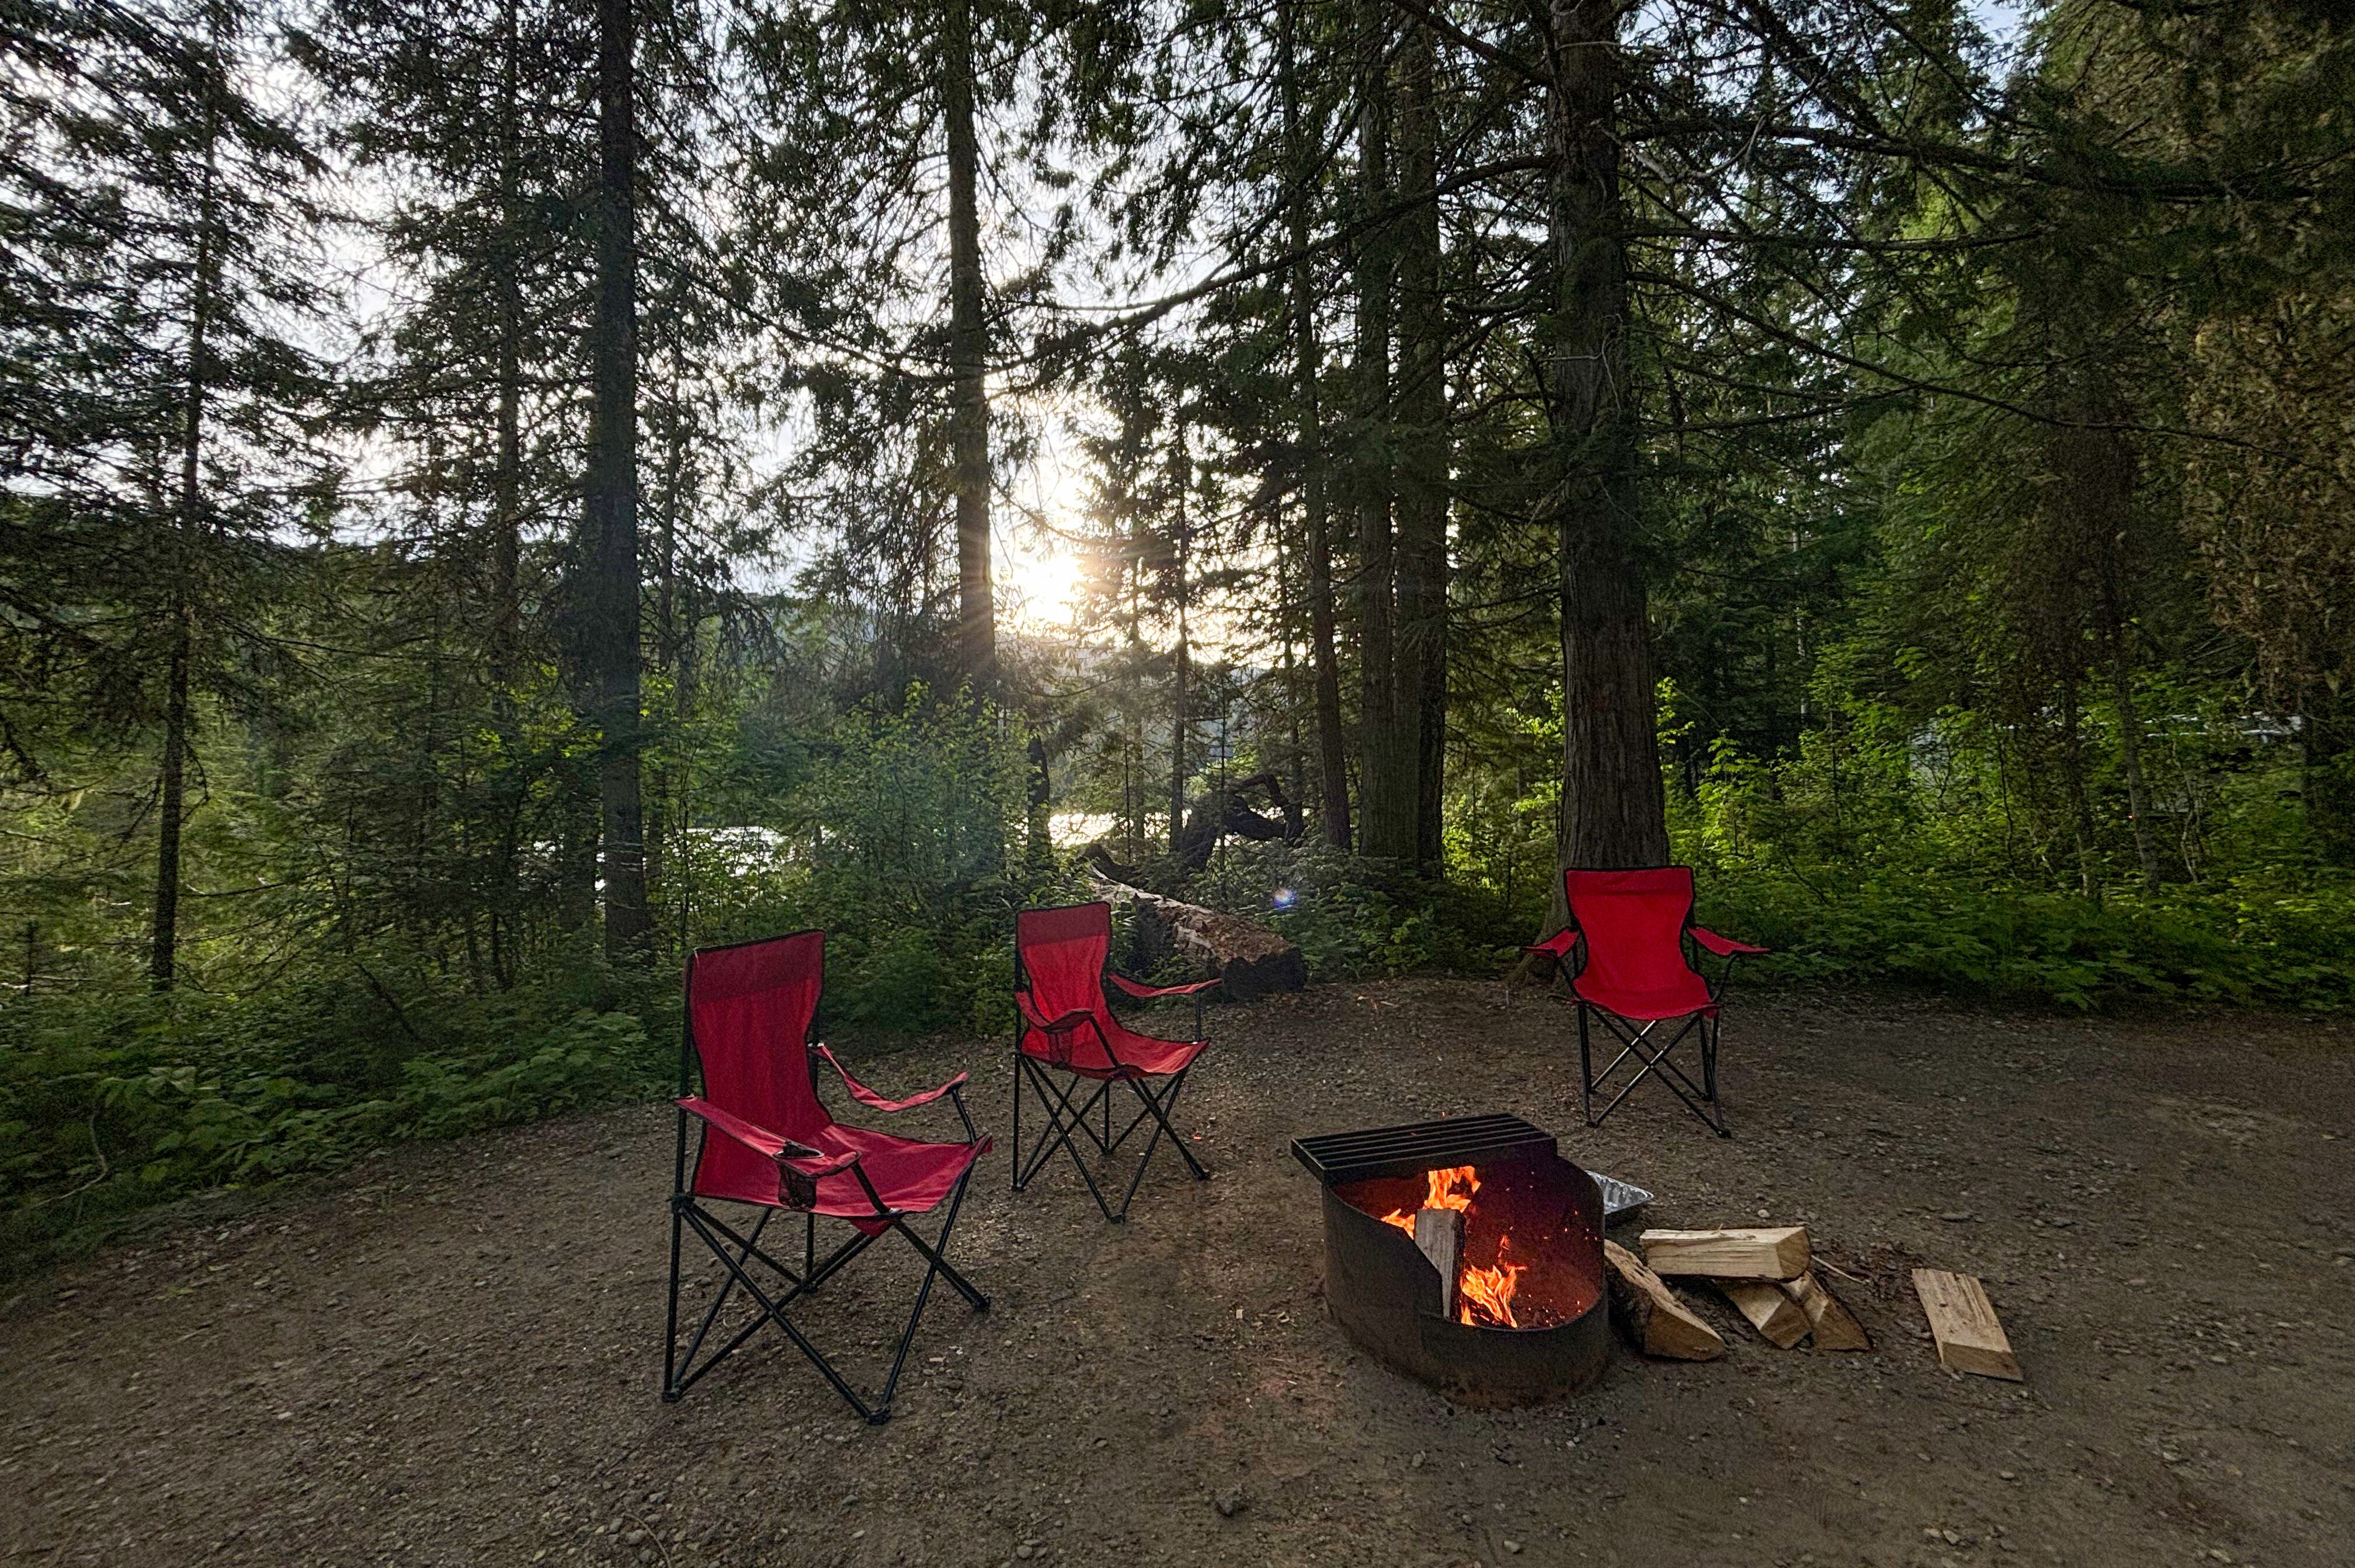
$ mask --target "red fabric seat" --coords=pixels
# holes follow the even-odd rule
[[[806,1206],[812,1212],[881,1228],[885,1225],[856,1172],[863,1172],[886,1208],[893,1214],[924,1214],[939,1205],[989,1144],[921,1142],[874,1130],[832,1124],[806,1138],[795,1140],[832,1159],[846,1155],[858,1156],[857,1167],[815,1178],[815,1200]],[[698,1195],[783,1208],[773,1157],[750,1169],[739,1159],[710,1157],[723,1140],[709,1140],[693,1185]],[[710,1120],[703,1107],[690,1100],[686,1108]],[[733,1149],[744,1147],[731,1137],[724,1142]]]
[[[1110,904],[1099,903],[1023,911],[1017,919],[1016,1141],[1015,1190],[1020,1190],[1056,1147],[1070,1152],[1107,1219],[1123,1219],[1160,1138],[1166,1136],[1199,1179],[1209,1173],[1176,1135],[1167,1117],[1180,1087],[1203,1050],[1201,999],[1217,979],[1158,987],[1114,975],[1108,977],[1127,995],[1142,999],[1190,996],[1196,1002],[1197,1039],[1175,1041],[1133,1030],[1111,1010],[1104,986],[1112,931]],[[1157,1124],[1122,1204],[1116,1211],[1108,1203],[1070,1136],[1083,1134],[1108,1157],[1147,1119]],[[1018,1136],[1026,1078],[1048,1113],[1050,1127],[1031,1157],[1025,1158]],[[1109,1086],[1116,1082],[1130,1084],[1143,1106],[1124,1132],[1112,1134]],[[1094,1093],[1078,1099],[1055,1085],[1050,1072],[1097,1084]],[[1099,1136],[1086,1118],[1102,1105],[1105,1130]]]
[[[1569,995],[1578,1006],[1583,1105],[1591,1126],[1608,1115],[1643,1077],[1656,1074],[1712,1128],[1728,1136],[1715,1081],[1721,999],[1725,976],[1712,986],[1696,967],[1687,944],[1726,958],[1728,974],[1734,957],[1766,952],[1764,948],[1728,939],[1693,924],[1694,880],[1689,866],[1617,869],[1564,869],[1564,893],[1570,922],[1561,933],[1529,950],[1555,957],[1568,977]],[[1625,1047],[1599,1077],[1592,1070],[1588,1027],[1590,1015],[1598,1017]],[[1598,1115],[1592,1111],[1592,1094],[1631,1056],[1644,1064]],[[1678,1042],[1696,1029],[1700,1033],[1702,1082],[1696,1085],[1668,1056]],[[1647,1043],[1654,1025],[1673,1020],[1685,1021],[1656,1052]],[[1619,1029],[1614,1019],[1642,1026],[1632,1030]]]
[[[822,988],[824,934],[808,933],[697,952],[688,961],[677,1167],[665,1397],[672,1400],[746,1340],[756,1320],[698,1365],[696,1354],[728,1298],[741,1286],[817,1366],[841,1395],[870,1421],[883,1420],[934,1277],[945,1278],[980,1311],[989,1302],[945,1261],[946,1247],[972,1166],[992,1145],[975,1131],[961,1100],[964,1073],[924,1093],[894,1101],[860,1083],[823,1044],[814,1048],[859,1104],[890,1115],[949,1099],[967,1134],[964,1141],[929,1142],[836,1122],[817,1094],[807,1037]],[[930,1265],[879,1400],[865,1403],[784,1315],[783,1307],[847,1264],[877,1238],[892,1230],[903,1235]],[[682,1357],[679,1353],[680,1241],[689,1229],[709,1245],[729,1275]],[[802,1211],[809,1231],[799,1272],[760,1247],[762,1230],[781,1209]],[[852,1235],[822,1262],[815,1253],[815,1220],[821,1216],[848,1221]],[[751,1205],[762,1212],[748,1236],[703,1204],[707,1200]],[[926,1243],[905,1221],[947,1205],[937,1243]],[[690,1117],[702,1130],[690,1179],[687,1150]],[[704,1093],[687,1094],[695,1065],[700,1065]],[[764,1290],[755,1266],[770,1271]]]

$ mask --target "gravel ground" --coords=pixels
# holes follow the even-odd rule
[[[1726,1090],[1738,1137],[1715,1140],[1662,1093],[1646,1092],[1598,1131],[1581,1127],[1561,1009],[1491,984],[1419,980],[1342,987],[1218,1012],[1187,1115],[1217,1177],[1197,1186],[1163,1155],[1127,1226],[1103,1224],[1068,1169],[1010,1197],[1003,1045],[940,1045],[863,1063],[885,1092],[911,1091],[960,1064],[981,1070],[975,1107],[1000,1135],[959,1228],[954,1254],[997,1305],[986,1317],[937,1293],[889,1426],[861,1426],[781,1338],[768,1334],[673,1406],[657,1400],[672,1120],[658,1105],[375,1157],[336,1183],[180,1209],[144,1242],[50,1277],[0,1314],[0,1555],[37,1563],[1283,1564],[1767,1563],[2344,1563],[2354,1526],[2355,1081],[2346,1028],[2247,1015],[2091,1021],[1834,995],[1739,997],[1727,1024]],[[1572,1158],[1657,1190],[1656,1224],[1806,1222],[1877,1346],[1865,1356],[1774,1350],[1693,1292],[1732,1346],[1712,1364],[1648,1364],[1625,1350],[1582,1399],[1523,1412],[1461,1412],[1354,1353],[1322,1311],[1316,1193],[1285,1150],[1295,1134],[1499,1108],[1558,1130]],[[1904,1273],[1925,1263],[1982,1275],[2028,1374],[2024,1386],[1945,1374],[1936,1364]],[[828,1287],[805,1319],[872,1387],[915,1260],[896,1245]],[[947,1135],[945,1109],[901,1118]]]

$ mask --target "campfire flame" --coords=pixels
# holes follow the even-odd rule
[[[1433,1169],[1426,1172],[1427,1196],[1421,1209],[1453,1209],[1468,1212],[1475,1194],[1480,1185],[1473,1166]],[[1412,1236],[1414,1231],[1414,1211],[1399,1210],[1382,1217],[1383,1221],[1401,1229]]]
[[[1510,1238],[1499,1238],[1497,1264],[1495,1268],[1462,1267],[1458,1284],[1458,1322],[1477,1327],[1484,1318],[1490,1327],[1519,1328],[1511,1307],[1519,1277],[1529,1266],[1508,1264],[1505,1259]]]
[[[1505,1259],[1509,1238],[1499,1238],[1497,1266],[1487,1268],[1465,1265],[1460,1268],[1457,1283],[1457,1322],[1471,1326],[1518,1328],[1512,1306],[1519,1277],[1529,1265],[1509,1264]],[[1427,1195],[1421,1209],[1456,1209],[1468,1214],[1480,1183],[1473,1166],[1461,1166],[1427,1171]],[[1380,1217],[1382,1221],[1413,1236],[1416,1211],[1398,1210]]]

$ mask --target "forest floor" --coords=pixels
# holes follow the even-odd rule
[[[783,1338],[767,1334],[672,1406],[657,1400],[673,1120],[656,1105],[377,1157],[340,1181],[179,1209],[145,1238],[43,1281],[0,1315],[0,1556],[36,1563],[766,1564],[1549,1564],[2342,1563],[2354,1528],[2355,1041],[2345,1026],[2226,1014],[2123,1020],[2025,1016],[1882,997],[1753,994],[1729,1012],[1724,1071],[1737,1138],[1721,1142],[1648,1087],[1599,1131],[1581,1127],[1561,1009],[1488,983],[1416,980],[1325,988],[1220,1010],[1186,1113],[1217,1176],[1197,1186],[1163,1153],[1126,1226],[1104,1224],[1067,1166],[1010,1197],[1003,1046],[939,1044],[864,1065],[887,1093],[975,1068],[975,1108],[1001,1134],[959,1227],[954,1253],[996,1304],[985,1317],[938,1292],[888,1426],[860,1425]],[[1805,1222],[1876,1343],[1869,1355],[1774,1350],[1696,1289],[1731,1348],[1714,1363],[1646,1363],[1625,1349],[1583,1397],[1518,1413],[1461,1411],[1355,1353],[1321,1308],[1318,1201],[1286,1144],[1297,1133],[1507,1108],[1561,1133],[1566,1155],[1658,1192],[1651,1224]],[[2027,1373],[2019,1386],[1942,1371],[1906,1282],[1917,1264],[1981,1275]],[[914,1277],[912,1253],[890,1245],[827,1287],[805,1319],[872,1383]]]

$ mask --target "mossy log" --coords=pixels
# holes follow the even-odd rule
[[[1094,883],[1102,895],[1116,904],[1126,904],[1137,911],[1141,956],[1149,965],[1174,954],[1193,962],[1221,979],[1220,993],[1232,1001],[1249,1001],[1282,991],[1300,990],[1307,981],[1305,959],[1297,946],[1272,930],[1246,919],[1160,895],[1099,875]]]

